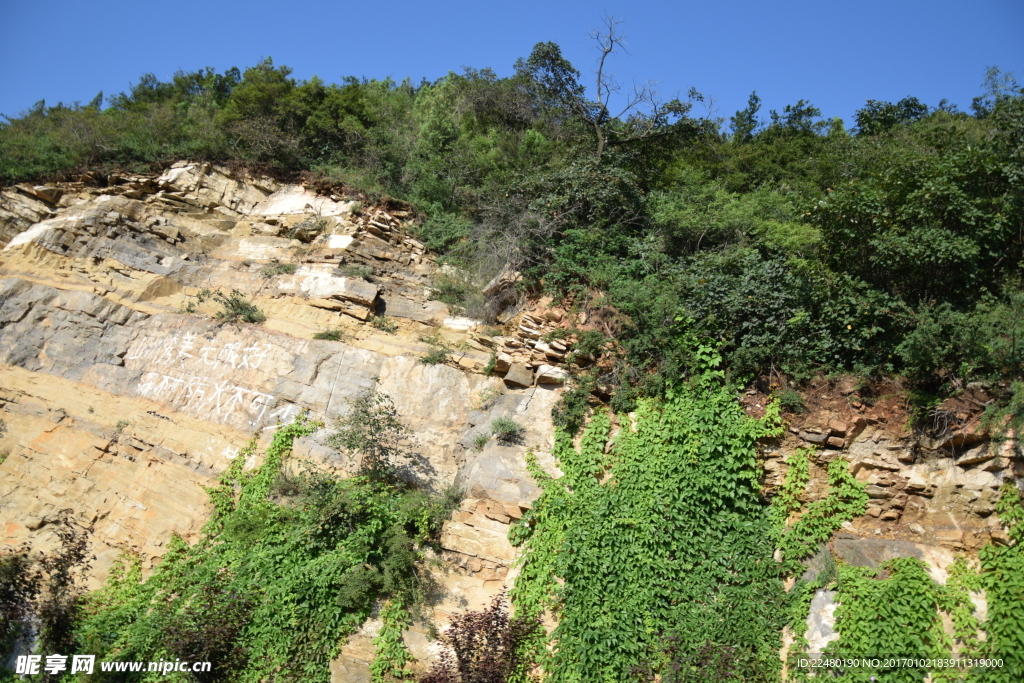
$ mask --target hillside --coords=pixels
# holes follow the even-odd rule
[[[149,76],[107,103],[36,108],[0,127],[0,529],[0,640],[6,656],[63,651],[95,654],[103,661],[210,660],[208,676],[175,671],[176,680],[420,681],[568,681],[811,680],[810,657],[913,657],[913,663],[845,671],[846,679],[1018,681],[1024,674],[1021,526],[1024,317],[1024,90],[995,70],[969,113],[916,101],[866,103],[852,132],[803,101],[761,119],[757,95],[728,122],[696,115],[700,93],[612,117],[553,43],[542,43],[506,79],[475,69],[430,83],[296,81],[269,61],[242,71],[180,73],[167,83]],[[933,661],[956,655],[1001,665],[948,668]],[[512,614],[475,615],[505,596]]]

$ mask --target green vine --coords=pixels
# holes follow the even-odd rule
[[[896,658],[924,659],[949,657],[950,649],[944,633],[938,609],[943,600],[943,588],[931,579],[923,562],[915,558],[896,558],[885,563],[878,569],[840,565],[837,594],[836,625],[840,638],[825,649],[825,657],[883,659],[883,667],[855,667],[843,669],[843,673],[851,682],[876,680],[881,683],[910,683],[924,680],[930,669],[922,666],[884,666],[884,660]]]
[[[394,481],[367,476],[340,479],[312,467],[290,472],[287,463],[295,438],[314,432],[320,425],[302,414],[292,423],[278,428],[264,454],[262,464],[249,474],[243,471],[245,461],[256,452],[254,440],[232,462],[209,492],[214,511],[199,541],[191,547],[175,536],[167,554],[148,579],[142,580],[138,558],[127,556],[118,561],[106,585],[88,597],[77,632],[80,641],[103,660],[147,661],[183,659],[213,662],[213,680],[325,683],[330,679],[329,664],[344,643],[369,617],[375,604],[383,604],[373,672],[376,681],[403,677],[410,657],[400,637],[414,607],[422,601],[423,591],[416,567],[423,546],[434,542],[448,504]],[[116,680],[155,681],[155,673],[119,674]],[[93,680],[114,680],[114,674],[97,673]]]
[[[782,533],[790,516],[801,509],[803,497],[810,479],[809,456],[814,450],[809,448],[802,448],[794,451],[786,459],[787,470],[785,479],[772,501],[769,515],[774,527]]]
[[[567,431],[558,431],[555,450],[563,476],[556,479],[542,471],[531,457],[531,471],[543,490],[533,508],[509,534],[514,543],[525,546],[519,561],[521,572],[511,595],[516,609],[535,614],[548,609],[559,618],[541,660],[550,681],[580,683],[630,680],[637,669],[665,673],[702,651],[726,652],[744,681],[774,681],[780,677],[778,653],[786,603],[779,566],[772,558],[774,537],[768,510],[760,503],[755,441],[780,434],[777,405],[760,421],[746,416],[735,399],[737,388],[725,381],[714,346],[696,345],[694,377],[668,392],[665,401],[639,400],[635,414],[620,417],[623,425],[606,455],[610,416],[600,412],[590,422],[576,450]]]
[[[829,490],[825,498],[808,504],[804,513],[786,530],[782,532],[779,546],[782,552],[783,565],[787,573],[791,574],[801,570],[800,562],[809,557],[839,529],[843,523],[866,513],[868,498],[864,485],[851,475],[846,461],[838,457],[828,465]],[[787,492],[783,485],[783,498],[777,505],[773,502],[773,518],[777,524],[779,519],[785,520],[794,511],[793,492]],[[806,481],[805,465],[798,456],[795,460],[796,467],[794,487],[801,486],[800,481]]]
[[[373,640],[375,652],[370,668],[373,683],[383,683],[390,680],[401,680],[409,677],[410,673],[406,666],[414,660],[402,637],[402,632],[412,624],[410,614],[400,600],[387,600],[380,611],[381,629]]]
[[[977,679],[986,683],[1009,683],[1024,680],[1024,549],[1024,523],[1024,498],[1014,482],[1008,480],[1002,488],[997,510],[1011,540],[1011,546],[985,546],[978,552],[982,570],[980,582],[985,591],[988,605],[988,619],[983,623],[987,635],[982,650],[987,656],[1003,659],[1003,667],[983,670]]]

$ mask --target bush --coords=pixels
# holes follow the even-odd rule
[[[253,324],[261,324],[266,320],[266,316],[238,290],[232,289],[228,295],[224,295],[220,290],[202,290],[198,296],[198,300],[202,303],[205,299],[210,298],[221,306],[221,310],[216,313],[216,318],[225,322],[234,322],[241,321]]]
[[[482,433],[473,438],[473,449],[478,452],[482,450],[486,445],[490,439],[490,434],[486,433]]]
[[[374,314],[368,321],[370,325],[376,329],[392,334],[396,332],[398,328],[397,323],[390,319],[382,315],[378,316]]]
[[[521,425],[512,419],[507,417],[499,417],[492,421],[491,426],[491,432],[499,441],[508,444],[521,443],[525,430]]]
[[[442,254],[447,253],[460,242],[469,236],[472,228],[472,222],[459,216],[445,213],[441,213],[429,218],[418,231],[417,235],[427,248]]]
[[[343,341],[349,338],[348,332],[339,327],[331,329],[319,331],[313,334],[313,339],[320,340],[339,341]]]
[[[393,476],[400,461],[408,457],[411,453],[402,444],[410,435],[391,399],[388,395],[375,388],[364,392],[349,402],[349,412],[337,421],[335,433],[327,440],[330,445],[352,456],[361,455],[360,472],[373,478],[389,479]]]
[[[423,340],[430,346],[430,351],[420,359],[420,362],[427,365],[434,365],[443,363],[448,360],[449,349],[446,343],[441,339],[439,335],[434,335]]]
[[[525,680],[535,663],[527,646],[541,628],[541,619],[509,615],[503,594],[498,594],[489,607],[478,612],[467,612],[454,616],[449,626],[440,636],[441,643],[446,647],[437,663],[425,674],[419,678],[420,683],[510,683],[514,680]]]
[[[372,281],[373,270],[368,266],[357,264],[350,264],[339,267],[338,272],[344,277],[348,277]]]
[[[801,395],[795,390],[791,388],[786,388],[774,394],[774,397],[783,409],[790,412],[799,414],[805,412],[806,408]]]
[[[289,274],[294,274],[297,269],[297,265],[293,263],[275,263],[264,267],[261,271],[261,276],[266,279],[269,279],[279,275]]]

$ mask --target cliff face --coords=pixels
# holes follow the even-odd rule
[[[456,611],[481,607],[506,585],[515,550],[506,541],[506,528],[538,495],[522,461],[526,446],[547,453],[553,436],[549,413],[557,395],[557,349],[549,356],[531,350],[547,321],[539,319],[506,337],[478,335],[476,321],[450,315],[447,305],[427,298],[438,267],[403,227],[401,214],[361,209],[358,203],[205,166],[181,164],[159,177],[120,177],[104,188],[75,185],[5,189],[0,200],[0,374],[0,418],[8,425],[0,446],[7,456],[0,466],[0,542],[7,546],[27,542],[44,549],[54,542],[47,525],[66,507],[93,524],[94,580],[98,585],[122,548],[136,549],[151,567],[174,532],[193,541],[210,511],[205,491],[254,433],[264,440],[303,409],[330,425],[359,393],[374,386],[389,395],[415,436],[415,457],[402,464],[403,477],[434,490],[456,483],[468,496],[445,528],[443,543],[447,553],[435,579],[443,589],[433,606],[440,626]],[[217,304],[198,295],[204,289],[237,292],[267,316],[264,324],[226,323],[213,317]],[[375,625],[371,620],[334,665],[341,681],[365,680]],[[513,417],[527,428],[521,447],[490,440],[480,452],[472,449],[474,437],[499,416]],[[325,445],[326,429],[298,443],[296,455],[350,470],[356,466]],[[433,656],[422,625],[406,634],[414,655],[426,662]],[[447,363],[426,366],[419,359],[440,345],[449,350]],[[383,313],[395,329],[387,333],[365,322]],[[343,341],[313,340],[314,332],[334,330]],[[490,361],[496,370],[487,377],[481,371]],[[535,373],[549,383],[534,386]]]
[[[0,446],[0,545],[53,543],[48,525],[63,508],[94,524],[95,582],[101,582],[121,549],[136,549],[151,567],[174,532],[193,541],[210,511],[205,490],[254,434],[263,439],[304,409],[330,425],[360,392],[375,386],[390,396],[414,435],[416,456],[402,464],[404,477],[431,489],[457,484],[468,496],[445,527],[434,614],[437,627],[459,610],[480,608],[512,580],[508,572],[517,552],[507,542],[507,528],[539,494],[523,463],[528,446],[551,467],[551,408],[558,397],[565,346],[540,340],[548,328],[569,325],[564,312],[545,306],[532,313],[513,301],[500,317],[505,330],[493,335],[429,297],[431,284],[442,270],[406,229],[407,214],[205,165],[180,163],[159,177],[116,176],[101,188],[83,184],[9,188],[0,195],[0,416],[7,427]],[[888,399],[872,400],[842,386],[822,386],[808,414],[792,419],[786,439],[765,448],[765,485],[769,494],[786,473],[785,457],[801,446],[817,445],[808,497],[824,486],[827,462],[844,457],[872,496],[868,514],[852,523],[833,543],[834,551],[852,563],[875,564],[895,556],[915,555],[931,562],[940,576],[956,553],[1007,540],[994,512],[998,488],[1007,477],[1021,476],[1021,462],[1013,442],[991,443],[979,428],[977,405],[948,406],[952,425],[929,438],[907,432],[905,408]],[[371,620],[331,666],[338,681],[366,681],[378,622]],[[217,302],[201,295],[204,290],[236,291],[267,317],[262,325],[218,320]],[[473,443],[495,417],[511,416],[527,428],[521,446],[507,446],[492,439],[478,452]],[[325,445],[327,429],[299,441],[295,455],[349,470],[356,466]],[[829,596],[822,594],[812,615],[812,641],[818,646],[829,638]],[[412,653],[424,663],[437,655],[421,623],[405,634]],[[426,366],[418,359],[440,346],[449,349],[446,363]],[[751,393],[743,401],[756,414],[768,397]],[[494,292],[516,279],[508,272],[487,286]],[[313,333],[333,329],[340,341],[314,340]],[[385,315],[395,330],[382,331],[378,315]]]

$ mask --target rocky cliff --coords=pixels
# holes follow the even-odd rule
[[[173,532],[193,541],[210,510],[205,490],[254,434],[264,439],[304,409],[330,425],[360,392],[375,386],[389,395],[415,435],[415,457],[402,464],[404,477],[427,489],[457,484],[467,496],[444,529],[444,561],[434,571],[441,590],[432,606],[438,626],[454,611],[480,607],[508,585],[515,552],[506,539],[508,525],[528,508],[539,493],[526,471],[523,454],[531,447],[553,470],[551,408],[558,397],[567,346],[542,340],[548,329],[571,326],[565,311],[508,297],[497,329],[489,329],[432,298],[432,287],[444,271],[409,233],[410,212],[205,165],[180,163],[158,176],[121,175],[51,186],[17,186],[0,192],[0,416],[7,428],[0,439],[0,545],[28,542],[45,549],[53,540],[47,525],[66,507],[94,525],[95,582],[101,581],[121,549],[134,548],[152,567]],[[1021,475],[1021,460],[1013,442],[991,442],[978,425],[982,395],[945,407],[951,422],[928,436],[908,431],[905,404],[832,383],[814,388],[809,412],[791,417],[787,437],[764,448],[765,486],[769,495],[785,474],[784,458],[800,446],[816,445],[809,499],[824,485],[826,463],[844,457],[871,496],[871,507],[832,542],[837,554],[852,563],[874,564],[908,554],[929,560],[940,576],[956,553],[1007,540],[994,509],[998,490],[1005,478]],[[331,666],[338,681],[366,681],[377,622],[371,620]],[[219,319],[215,291],[252,303],[266,318],[262,325]],[[493,419],[512,416],[527,428],[521,446],[477,440]],[[296,453],[346,470],[354,467],[326,445],[327,429],[302,440]],[[423,623],[405,633],[412,653],[424,663],[437,655]],[[828,639],[828,595],[822,595],[810,638],[819,646]],[[755,414],[768,398],[753,391],[742,400]],[[507,272],[487,286],[492,294],[516,279]],[[426,365],[419,358],[441,348],[446,362]],[[336,340],[313,338],[328,330]]]
[[[544,454],[551,443],[550,413],[563,372],[556,366],[565,351],[537,341],[546,327],[558,322],[511,307],[504,331],[479,329],[478,321],[456,316],[429,293],[439,267],[404,227],[405,212],[362,207],[359,202],[207,166],[179,164],[159,177],[121,176],[105,179],[104,188],[83,182],[51,187],[18,186],[4,191],[0,203],[0,368],[0,417],[8,427],[1,442],[0,519],[4,546],[28,541],[43,549],[54,541],[47,527],[60,510],[68,508],[94,525],[95,582],[102,581],[113,560],[126,547],[140,552],[150,567],[174,532],[191,541],[210,512],[205,491],[253,434],[264,438],[304,409],[330,425],[360,392],[375,386],[389,395],[415,436],[415,458],[402,465],[404,478],[434,490],[456,483],[468,496],[446,527],[442,543],[448,553],[435,578],[443,589],[434,606],[439,624],[453,611],[481,607],[506,585],[514,551],[505,538],[507,527],[537,496],[521,457],[528,446]],[[202,291],[236,292],[266,315],[263,325],[220,321]],[[375,624],[370,622],[335,664],[340,681],[365,680]],[[501,416],[513,417],[527,428],[521,446],[490,440],[478,450],[473,439]],[[355,466],[324,445],[327,428],[300,443],[296,454],[347,469]],[[413,653],[426,662],[432,657],[423,626],[407,634]],[[446,362],[427,366],[419,358],[441,347]],[[325,330],[341,341],[312,339]]]

